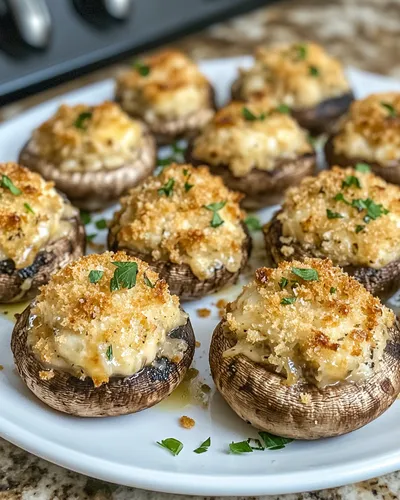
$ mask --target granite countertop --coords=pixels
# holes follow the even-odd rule
[[[176,47],[181,48],[197,59],[231,56],[250,53],[256,44],[282,41],[313,39],[322,44],[345,63],[370,71],[400,77],[400,60],[398,53],[400,34],[400,0],[297,0],[277,3],[212,27],[202,32],[189,36],[174,43]],[[68,471],[38,458],[0,439],[0,500],[29,500],[33,498],[43,500],[172,500],[176,495],[154,493],[110,484]],[[396,472],[379,478],[348,486],[317,492],[265,498],[286,500],[317,499],[369,500],[373,498],[390,499],[400,498],[400,473]],[[56,95],[92,82],[114,75],[119,65],[114,65],[76,80],[0,109],[0,121],[14,116],[23,110]],[[184,499],[201,497],[178,497]]]

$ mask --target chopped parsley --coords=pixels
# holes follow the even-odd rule
[[[185,192],[189,192],[191,188],[192,189],[194,185],[195,184],[191,184],[189,183],[190,175],[189,175],[184,185],[184,188]]]
[[[319,277],[317,270],[316,270],[312,268],[298,268],[294,267],[291,269],[292,273],[306,281],[318,281]]]
[[[326,210],[326,211],[328,219],[334,219],[343,218],[345,217],[341,214],[337,212],[332,211],[329,209]]]
[[[348,176],[346,176],[346,177],[342,183],[342,188],[354,186],[358,188],[359,189],[361,189],[361,185],[359,180],[357,177],[350,175]]]
[[[336,293],[336,289],[337,290],[335,287],[331,287],[330,290],[330,294],[332,294]]]
[[[113,358],[113,349],[111,344],[110,344],[107,349],[106,352],[106,356],[108,361],[111,361]]]
[[[30,203],[24,203],[24,206],[27,211],[33,214],[35,214],[34,210],[32,208],[29,204]]]
[[[286,298],[282,298],[280,304],[283,305],[289,305],[293,304],[296,300],[296,297],[284,297]]]
[[[156,443],[163,448],[167,449],[173,456],[177,456],[181,452],[183,448],[183,443],[178,440],[174,438],[168,438],[161,441]]]
[[[104,271],[100,270],[91,270],[89,274],[89,282],[93,284],[98,282],[103,277],[104,273]]]
[[[136,262],[111,262],[116,267],[113,278],[110,281],[110,289],[112,292],[123,288],[132,289],[136,284],[136,278],[138,271],[138,266]]]
[[[107,227],[107,221],[104,219],[100,219],[95,222],[95,224],[96,228],[100,230],[108,228]]]
[[[365,225],[357,225],[355,229],[356,234],[357,234],[365,229]]]
[[[89,212],[82,210],[80,210],[80,218],[83,224],[86,225],[90,223],[91,221],[91,216]]]
[[[339,193],[335,195],[334,200],[337,201],[343,201],[345,204],[350,205],[351,205],[351,203],[345,199],[343,194],[341,193]]]
[[[158,194],[161,195],[165,194],[169,198],[172,194],[175,181],[173,178],[170,178],[166,183],[166,184],[159,189],[158,190]]]
[[[208,450],[211,445],[211,438],[209,437],[208,439],[203,442],[199,447],[192,451],[197,454],[201,454],[207,452]]]
[[[380,103],[383,108],[385,108],[388,113],[388,116],[391,118],[395,118],[397,115],[396,109],[389,103],[381,101]]]
[[[1,180],[1,187],[2,187],[9,190],[14,196],[18,196],[22,194],[22,192],[19,188],[15,186],[11,179],[7,176],[3,174]]]
[[[86,239],[89,243],[90,242],[97,236],[97,233],[90,233],[92,234],[88,234],[86,235]]]
[[[371,166],[366,163],[360,162],[356,164],[355,169],[357,171],[363,173],[367,173],[371,171]]]
[[[249,229],[250,230],[256,232],[254,231],[259,231],[262,229],[262,225],[258,217],[252,216],[248,216],[244,221],[246,225]]]
[[[87,126],[87,122],[92,116],[92,112],[88,111],[80,113],[74,123],[74,126],[79,129],[86,130]]]
[[[279,282],[279,285],[282,290],[287,286],[289,281],[288,280],[288,279],[284,277],[283,276]]]
[[[252,112],[246,107],[243,107],[242,110],[242,115],[245,120],[250,121],[264,120],[266,118],[266,114],[264,113],[262,113],[258,116],[256,115]]]
[[[295,49],[298,60],[305,60],[307,56],[307,46],[305,45],[296,45]]]
[[[138,60],[133,62],[133,66],[136,71],[142,76],[144,77],[149,75],[150,71],[150,67],[144,63]]]
[[[380,204],[376,204],[370,197],[366,199],[354,199],[352,202],[352,206],[358,209],[358,211],[366,210],[367,212],[363,219],[367,224],[371,220],[375,220],[381,216],[389,213],[389,211]]]
[[[248,441],[243,441],[239,442],[233,442],[229,444],[229,449],[231,453],[235,454],[239,454],[253,452],[253,450]]]
[[[203,206],[206,208],[206,209],[213,212],[213,214],[210,225],[215,228],[219,227],[220,226],[224,223],[224,221],[218,213],[218,211],[222,209],[225,205],[227,201],[222,201],[224,202],[218,202]]]
[[[271,450],[279,450],[284,448],[285,446],[293,441],[293,440],[294,439],[277,436],[269,433],[267,432],[261,431],[258,433],[264,444],[266,449]]]
[[[148,278],[146,274],[144,274],[144,280],[145,284],[151,288],[154,288],[155,286],[155,284],[151,282],[149,278]]]
[[[314,77],[318,77],[320,74],[319,69],[315,66],[309,66],[309,75]]]
[[[290,107],[285,104],[281,104],[275,109],[280,113],[285,114],[289,114],[291,110]]]

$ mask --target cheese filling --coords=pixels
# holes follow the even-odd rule
[[[130,376],[153,362],[160,353],[175,362],[180,361],[187,347],[184,341],[167,337],[169,333],[187,322],[187,315],[180,309],[178,297],[171,295],[165,282],[144,263],[121,252],[115,253],[107,252],[100,255],[90,255],[73,262],[53,276],[48,284],[43,287],[32,309],[28,337],[28,343],[36,357],[48,368],[65,371],[81,379],[92,378],[95,387],[108,382],[111,376]],[[114,263],[127,267],[125,277],[136,270],[131,267],[137,265],[136,283],[129,289],[120,277],[120,287],[111,291],[111,282],[119,268]],[[97,271],[96,281],[90,278],[91,271]]]
[[[316,177],[309,177],[303,180],[299,186],[287,190],[281,213],[277,216],[282,225],[281,252],[286,258],[295,252],[292,245],[300,243],[302,247],[317,257],[329,257],[336,265],[343,266],[353,265],[379,269],[400,258],[400,187],[388,183],[373,174],[335,167],[331,170],[322,172]]]
[[[210,95],[210,84],[198,69],[197,65],[181,52],[175,51],[163,51],[153,56],[137,62],[131,70],[124,73],[117,78],[117,97],[126,111],[133,115],[141,116],[148,123],[153,123],[159,120],[170,120],[189,115],[196,112],[211,108]]]
[[[258,363],[265,364],[268,369],[283,376],[289,386],[301,380],[322,387],[342,382],[359,382],[370,376],[378,369],[395,317],[392,311],[380,303],[379,299],[372,296],[363,286],[336,267],[328,260],[306,259],[302,262],[282,262],[277,269],[260,268],[256,271],[255,280],[245,287],[238,299],[229,305],[224,321],[227,332],[232,332],[238,343],[223,355],[227,357],[243,354]],[[300,276],[305,269],[307,274],[307,280]]]
[[[255,104],[232,103],[218,111],[212,120],[195,140],[193,147],[193,156],[211,165],[227,165],[234,175],[238,177],[245,176],[254,168],[267,171],[273,171],[279,163],[288,160],[294,160],[303,155],[313,151],[307,139],[307,134],[287,113],[285,108],[277,108],[268,103],[264,102]]]
[[[47,182],[39,175],[14,163],[2,163],[0,167],[0,261],[7,259],[13,260],[17,269],[23,268],[32,264],[38,252],[51,242],[68,235],[71,230],[71,225],[68,220],[77,215],[78,211],[65,201],[56,191],[51,182]]]
[[[198,278],[203,280],[213,276],[215,270],[224,267],[230,272],[235,272],[240,268],[243,257],[242,245],[245,239],[245,234],[241,224],[243,214],[239,206],[240,195],[227,189],[220,178],[211,176],[206,167],[194,168],[190,165],[175,165],[165,168],[158,177],[150,177],[140,186],[131,190],[129,194],[121,200],[122,209],[115,214],[110,230],[116,239],[120,248],[128,248],[150,256],[155,260],[166,260],[178,264],[187,264]]]
[[[333,140],[334,151],[338,154],[342,154],[350,158],[361,158],[371,162],[377,162],[382,166],[389,166],[400,159],[400,93],[389,93],[373,94],[364,99],[352,102],[348,116],[344,118],[338,131]]]
[[[33,132],[32,139],[29,146],[33,153],[38,155],[41,159],[51,163],[62,172],[81,172],[117,169],[138,159],[143,140],[144,129],[141,123],[128,117],[117,104],[110,102],[105,103],[92,107],[81,105],[72,106],[62,105],[54,115]]]
[[[247,70],[242,70],[239,80],[241,98],[245,100],[261,99],[266,97],[275,99],[279,103],[283,103],[295,109],[311,108],[328,99],[340,96],[350,91],[349,85],[340,62],[326,53],[322,47],[314,43],[297,43],[288,45],[282,45],[275,47],[259,47],[255,54],[255,62],[253,67]]]

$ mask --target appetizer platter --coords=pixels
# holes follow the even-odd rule
[[[202,495],[260,495],[309,491],[363,480],[400,468],[400,404],[395,401],[400,391],[400,332],[396,317],[400,277],[399,204],[397,132],[400,83],[351,68],[346,71],[318,45],[309,43],[278,49],[262,48],[252,57],[207,61],[198,66],[177,51],[167,51],[137,62],[113,81],[101,82],[50,100],[0,126],[1,227],[0,254],[0,436],[36,455],[76,471],[112,482],[163,492]],[[328,138],[325,147],[309,135],[324,132]],[[356,122],[363,113],[371,116],[368,124]],[[383,119],[386,135],[375,130]],[[370,151],[365,145],[368,140],[377,143]]]

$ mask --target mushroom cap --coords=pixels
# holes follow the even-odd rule
[[[37,254],[34,261],[30,266],[20,269],[16,269],[14,263],[11,259],[0,261],[0,303],[8,303],[21,301],[31,299],[37,294],[39,287],[47,283],[53,273],[60,269],[72,261],[84,255],[86,247],[86,238],[85,231],[78,214],[71,219],[72,231],[69,237],[64,236],[50,243]],[[30,286],[25,288],[22,286],[31,278]]]
[[[359,281],[370,293],[383,299],[391,296],[398,288],[400,281],[400,260],[396,260],[379,269],[360,266],[346,266],[342,269]],[[294,249],[293,254],[285,258],[279,250],[284,245],[279,238],[282,236],[282,225],[278,218],[278,211],[272,219],[263,229],[266,249],[273,262],[277,265],[280,261],[287,260],[301,260],[307,257],[315,257],[312,252],[312,249],[306,249],[297,242],[292,242],[291,245]]]
[[[31,308],[31,304],[19,316],[12,334],[11,347],[18,372],[30,390],[42,401],[49,406],[59,411],[80,417],[94,417],[115,416],[137,412],[150,407],[164,399],[179,385],[192,361],[195,347],[195,338],[189,318],[186,324],[170,332],[169,337],[185,340],[187,347],[181,360],[175,363],[165,358],[158,358],[150,365],[143,368],[138,372],[128,377],[112,377],[108,382],[96,388],[90,378],[81,380],[65,372],[53,370],[55,376],[44,379],[40,378],[40,372],[47,369],[34,355],[27,342],[28,325]]]
[[[120,247],[117,240],[110,230],[108,236],[108,248],[113,251],[123,250],[128,254],[136,257],[148,263],[154,271],[158,273],[168,284],[169,288],[171,294],[177,295],[183,300],[193,300],[215,292],[219,290],[223,287],[236,282],[241,272],[246,265],[251,253],[252,247],[252,240],[246,225],[242,223],[243,229],[246,236],[242,245],[242,260],[239,269],[233,273],[222,267],[214,270],[212,277],[201,281],[192,271],[188,264],[177,264],[170,261],[153,260],[150,254],[144,254],[125,247]]]
[[[95,210],[103,208],[117,200],[124,192],[135,186],[152,173],[156,165],[156,147],[155,140],[143,123],[143,142],[137,159],[118,168],[109,170],[64,172],[59,169],[53,163],[41,158],[32,141],[28,141],[21,151],[19,157],[19,162],[34,171],[39,173],[47,180],[53,181],[58,189],[66,194],[77,207],[88,210]]]
[[[398,323],[391,331],[391,336],[384,353],[379,369],[370,377],[360,383],[342,383],[320,389],[308,383],[300,382],[290,386],[284,384],[283,377],[271,372],[265,367],[252,361],[243,354],[233,357],[223,357],[224,352],[237,343],[232,335],[226,335],[222,320],[214,331],[210,348],[210,363],[213,379],[219,391],[230,406],[241,418],[259,429],[284,437],[309,440],[340,435],[353,431],[367,424],[385,412],[395,400],[400,390],[400,332]],[[307,403],[302,402],[302,394],[306,394],[308,399]]]

